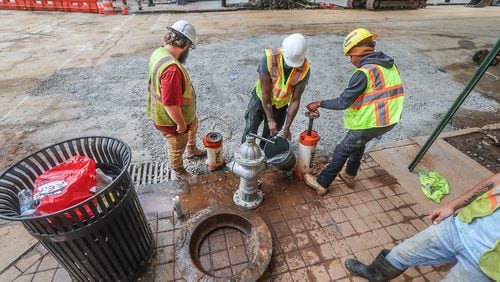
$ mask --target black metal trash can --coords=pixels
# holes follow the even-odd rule
[[[83,137],[62,142],[43,149],[20,161],[11,167],[0,176],[0,218],[13,221],[21,221],[30,234],[39,240],[68,272],[75,281],[132,281],[148,262],[153,252],[153,234],[148,224],[127,170],[131,159],[131,149],[124,143],[116,139],[105,137]],[[47,170],[76,155],[91,157],[102,171],[115,178],[107,187],[84,202],[52,214],[35,217],[21,217],[17,193],[23,189],[33,189],[35,178]]]

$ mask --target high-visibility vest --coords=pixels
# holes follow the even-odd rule
[[[147,116],[151,118],[157,126],[175,126],[176,124],[168,114],[162,102],[161,85],[160,78],[163,71],[168,67],[173,64],[177,65],[183,74],[183,81],[184,89],[182,97],[183,97],[183,103],[181,107],[182,114],[187,125],[195,119],[196,113],[196,101],[195,92],[187,72],[177,59],[174,58],[167,50],[161,47],[154,51],[149,61],[148,78],[148,93]]]
[[[491,215],[494,212],[500,207],[500,189],[496,188],[497,189],[491,189],[486,193],[482,195],[460,211],[458,215],[458,219],[466,223],[471,223],[474,219]],[[496,281],[500,281],[500,239],[497,239],[495,244],[492,248],[481,255],[479,262],[480,269],[489,277]],[[490,228],[498,228],[497,226],[493,226]]]
[[[265,53],[267,61],[267,67],[273,84],[272,89],[271,101],[273,106],[278,109],[288,105],[291,99],[294,88],[297,84],[305,78],[310,68],[310,62],[306,59],[301,67],[293,68],[287,79],[285,77],[283,55],[281,49],[266,49]],[[258,97],[262,100],[262,89],[260,79],[256,81],[255,90]]]
[[[358,70],[364,73],[367,78],[367,86],[365,90],[354,102],[349,108],[344,111],[344,127],[347,129],[355,130],[389,126],[396,123],[400,120],[403,107],[404,97],[404,92],[402,82],[397,67],[394,65],[389,68],[374,64],[366,64],[354,71],[353,76]]]

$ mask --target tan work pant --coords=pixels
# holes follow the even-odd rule
[[[191,126],[189,131],[190,132],[176,135],[168,134],[167,133],[163,134],[167,142],[167,153],[171,169],[179,173],[184,171],[183,161],[182,157],[188,145],[196,145],[196,135],[198,127],[198,119],[196,118],[191,124]]]

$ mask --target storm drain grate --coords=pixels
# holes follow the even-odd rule
[[[144,185],[160,183],[166,181],[171,180],[172,176],[167,162],[146,162],[142,163],[132,163],[129,168],[129,173],[134,184],[137,185]]]

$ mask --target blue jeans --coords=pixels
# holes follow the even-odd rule
[[[401,270],[404,270],[409,267],[453,263],[455,264],[443,281],[448,281],[452,282],[459,281],[472,281],[476,282],[485,281],[491,281],[480,269],[477,262],[471,257],[461,241],[456,227],[454,221],[454,217],[450,216],[438,225],[432,225],[396,246],[385,258],[389,262],[395,267]]]
[[[346,173],[351,176],[356,176],[361,163],[361,160],[365,150],[365,145],[371,140],[381,136],[392,129],[395,125],[390,126],[360,130],[349,130],[343,140],[335,147],[331,161],[327,166],[318,176],[316,180],[323,187],[328,188],[347,161]]]

